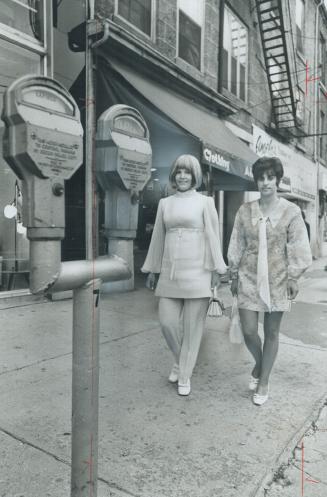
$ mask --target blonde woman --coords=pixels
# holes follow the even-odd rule
[[[176,190],[176,194],[160,200],[149,250],[142,271],[150,273],[147,280],[147,286],[154,288],[157,274],[159,277],[155,293],[159,298],[159,319],[164,337],[175,359],[175,363],[169,377],[169,381],[178,383],[178,394],[189,395],[191,388],[190,380],[197,358],[203,333],[211,290],[215,286],[219,286],[219,275],[225,273],[227,268],[224,262],[220,248],[218,216],[212,199],[195,191],[202,184],[202,172],[198,161],[193,155],[180,155],[172,165],[169,179],[171,184]]]

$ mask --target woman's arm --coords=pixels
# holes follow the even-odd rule
[[[296,281],[301,275],[312,263],[312,257],[310,245],[306,228],[299,207],[297,211],[288,226],[287,231],[287,250],[288,276],[289,280]]]
[[[159,202],[158,207],[155,223],[148,252],[144,263],[141,269],[142,272],[147,273],[160,273],[161,269],[163,253],[164,249],[165,237],[165,229],[163,217],[163,201],[162,198]]]
[[[221,249],[220,237],[219,232],[219,221],[217,212],[215,207],[213,198],[209,197],[205,197],[206,201],[204,211],[204,218],[206,237],[207,242],[211,260],[210,269],[215,272],[219,274],[225,274],[227,270],[227,267],[224,261]]]
[[[232,232],[228,249],[228,261],[230,269],[231,278],[232,282],[231,287],[231,291],[233,295],[237,295],[238,283],[238,271],[239,265],[245,249],[245,235],[241,212],[239,209],[235,217],[234,224]]]

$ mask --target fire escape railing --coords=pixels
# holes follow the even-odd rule
[[[296,111],[296,102],[292,82],[289,58],[283,15],[282,4],[282,0],[256,0],[256,6],[265,64],[272,107],[272,114],[277,129],[293,128],[298,126]]]

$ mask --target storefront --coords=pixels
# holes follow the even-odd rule
[[[152,177],[141,197],[137,243],[142,249],[146,249],[150,239],[158,202],[160,198],[170,193],[168,177],[171,164],[179,154],[189,153],[195,155],[201,163],[204,174],[204,188],[208,193],[215,195],[217,208],[220,214],[222,240],[225,232],[223,206],[219,193],[223,191],[243,192],[254,187],[251,170],[252,163],[258,158],[250,148],[229,130],[218,116],[182,95],[172,91],[170,84],[165,85],[147,77],[115,59],[104,56],[102,59],[98,58],[97,81],[97,93],[102,96],[97,101],[97,110],[98,116],[111,105],[117,103],[125,103],[138,109],[145,119],[149,128],[153,155]]]
[[[280,184],[280,195],[297,204],[305,215],[306,220],[310,227],[310,240],[313,251],[316,251],[317,237],[317,211],[319,203],[317,197],[317,165],[308,159],[301,153],[296,152],[290,147],[280,142],[258,127],[253,124],[253,151],[259,156],[274,156],[280,158],[283,164],[284,170],[284,176]]]
[[[52,13],[50,9],[52,3],[45,0],[36,1],[24,0],[0,0],[0,112],[2,112],[3,94],[6,88],[18,77],[28,74],[39,74],[52,76],[51,63],[51,19]],[[14,174],[2,157],[2,149],[3,123],[0,119],[0,233],[1,291],[11,290],[19,288],[27,288],[28,274],[29,243],[26,237],[26,230],[22,225],[21,212],[22,196],[19,182]]]

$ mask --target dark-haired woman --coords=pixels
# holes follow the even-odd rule
[[[169,381],[178,383],[178,394],[189,395],[191,387],[190,380],[196,362],[204,328],[209,299],[212,293],[211,288],[219,285],[219,274],[224,274],[227,269],[223,259],[220,247],[218,216],[212,199],[195,191],[202,184],[202,172],[198,161],[193,155],[182,155],[173,163],[170,173],[170,184],[177,190],[175,194],[160,200],[149,250],[142,271],[150,273],[147,280],[147,286],[154,288],[156,273],[160,274],[155,293],[159,298],[159,319],[164,337],[175,358],[175,363],[169,377]]]
[[[283,312],[290,309],[290,301],[294,299],[298,292],[297,280],[313,261],[305,225],[299,207],[277,195],[277,189],[283,174],[283,166],[278,158],[262,157],[254,163],[252,169],[254,180],[260,193],[260,200],[244,203],[237,213],[228,251],[228,257],[232,278],[231,290],[233,295],[237,295],[239,311],[245,343],[255,362],[248,388],[253,391],[253,402],[257,405],[265,404],[269,394],[269,379],[278,351],[279,333]],[[258,334],[258,312],[264,312],[264,344]]]

